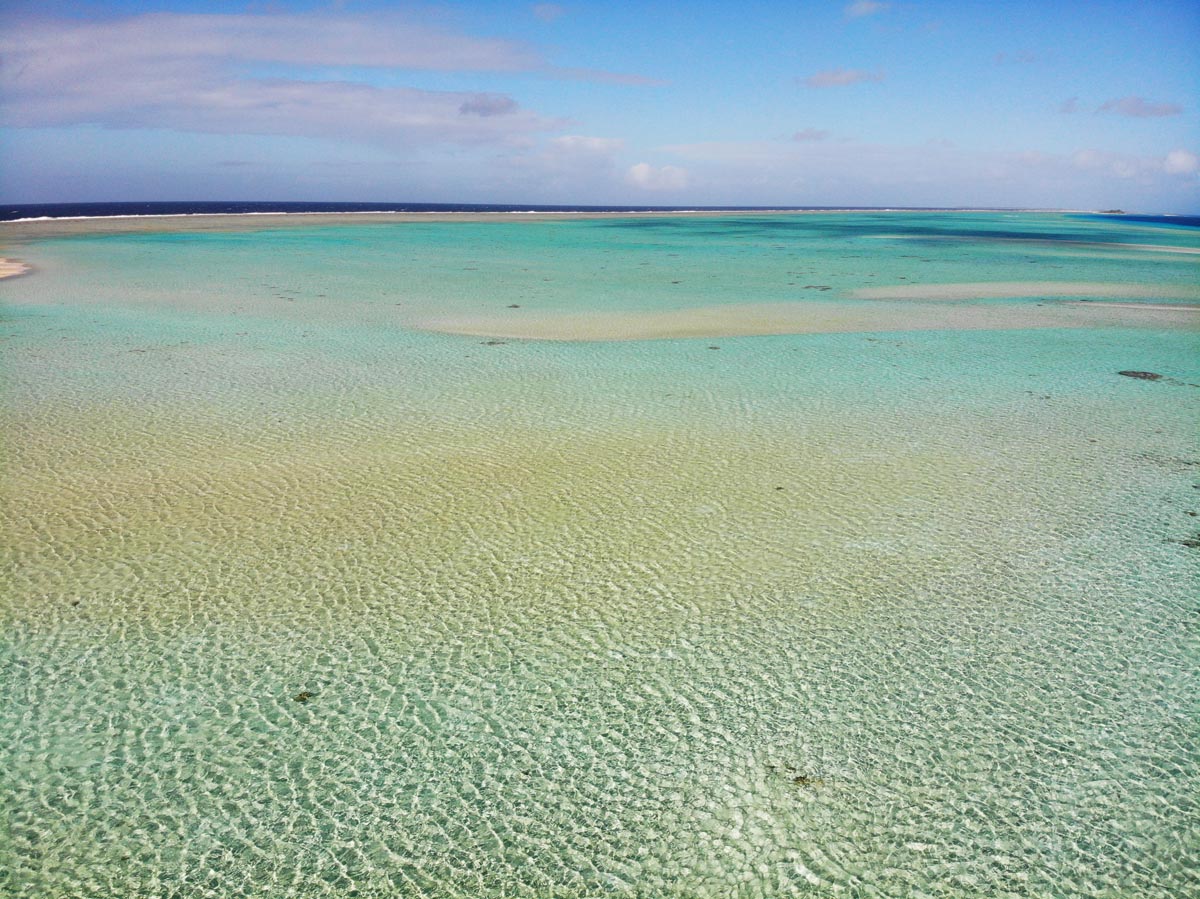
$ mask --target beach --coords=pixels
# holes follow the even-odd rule
[[[6,566],[0,756],[10,788],[7,868],[29,896],[185,894],[199,884],[216,895],[587,896],[1182,896],[1200,871],[1200,734],[1196,720],[1196,421],[1200,416],[1195,231],[1052,213],[251,216],[0,222],[3,251],[33,269],[0,285],[6,449],[0,528]]]

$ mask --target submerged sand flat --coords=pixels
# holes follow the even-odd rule
[[[100,233],[94,227],[0,251],[29,261],[35,274],[0,284],[2,623],[0,757],[7,793],[0,893],[32,897],[282,896],[519,899],[975,896],[1178,899],[1200,873],[1196,555],[1200,316],[1184,300],[1086,296],[935,301],[849,298],[868,284],[1194,284],[1192,258],[1150,253],[1068,260],[987,236],[1015,232],[1151,241],[1150,229],[1062,216],[717,216],[457,219],[418,225],[304,228],[315,216],[242,217],[228,233]],[[980,236],[930,247],[862,239],[880,231],[948,231]]]
[[[810,302],[797,303],[724,305],[662,311],[595,312],[432,318],[417,323],[429,331],[484,337],[541,340],[599,341],[729,337],[762,335],[933,330],[991,330],[1037,328],[1083,328],[1103,326],[1195,328],[1200,325],[1200,307],[1163,305],[1074,303],[1039,306],[1003,306],[923,307],[908,305],[864,306],[844,303]]]
[[[863,288],[852,291],[851,296],[856,299],[889,300],[961,300],[1042,297],[1047,298],[1085,296],[1113,298],[1200,299],[1200,290],[1145,283],[1108,283],[1041,281],[1023,281],[1019,282],[979,282],[936,284],[910,284]]]
[[[1111,251],[1132,251],[1185,254],[1192,255],[1200,254],[1200,247],[1159,244],[1050,239],[1041,238],[1031,233],[1028,237],[1002,236],[989,236],[989,241],[1002,244],[1012,244],[1042,247],[1059,252],[1066,248]],[[924,234],[918,235],[897,234],[873,234],[872,239],[895,240],[911,240],[953,242],[964,242],[970,239],[962,236],[945,234],[937,235]]]

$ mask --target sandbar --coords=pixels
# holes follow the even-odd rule
[[[1011,243],[1026,245],[1032,245],[1059,250],[1065,247],[1107,251],[1140,251],[1200,255],[1200,247],[1178,245],[1110,242],[1098,241],[1049,239],[1032,234],[1027,237],[1006,237],[989,235],[985,238],[988,242]],[[896,233],[896,234],[863,235],[871,239],[937,241],[953,241],[966,242],[980,239],[979,235],[935,234],[925,234],[917,235]]]
[[[27,264],[18,260],[6,258],[0,258],[0,279],[9,278],[25,274],[30,271],[30,266]]]
[[[1200,299],[1200,289],[1190,289],[1157,284],[1035,281],[1015,282],[973,282],[938,284],[910,284],[860,288],[849,293],[852,298],[867,300],[965,300],[1011,298],[1090,296],[1128,299],[1147,298],[1170,299]]]
[[[996,330],[1042,328],[1088,328],[1109,326],[1167,328],[1200,328],[1200,308],[1187,306],[1124,304],[1057,303],[1044,306],[918,306],[902,303],[862,304],[808,301],[800,303],[729,304],[662,311],[535,313],[529,310],[509,315],[438,317],[410,322],[423,330],[487,338],[561,341],[618,341],[689,338],[707,338],[816,333],[857,333],[929,330]]]

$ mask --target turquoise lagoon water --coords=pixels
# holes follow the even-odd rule
[[[1197,548],[1200,337],[1184,306],[1195,302],[1197,232],[1064,215],[852,214],[418,222],[78,236],[8,246],[37,272],[1,283],[3,356],[4,703],[0,707],[6,827],[0,837],[0,887],[8,896],[819,897],[1179,897],[1200,889]],[[1058,284],[954,300],[932,284]],[[652,340],[643,316],[667,311],[694,337]],[[560,316],[589,339],[525,339]],[[868,301],[856,291],[916,284],[929,295]],[[753,334],[735,336],[765,306],[787,308]]]

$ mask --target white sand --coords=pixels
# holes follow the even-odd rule
[[[17,260],[6,258],[0,258],[0,279],[18,276],[26,273],[30,270],[30,266]]]

